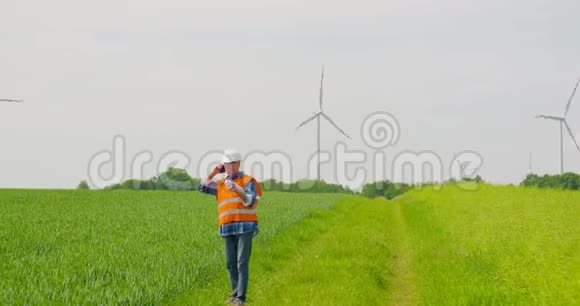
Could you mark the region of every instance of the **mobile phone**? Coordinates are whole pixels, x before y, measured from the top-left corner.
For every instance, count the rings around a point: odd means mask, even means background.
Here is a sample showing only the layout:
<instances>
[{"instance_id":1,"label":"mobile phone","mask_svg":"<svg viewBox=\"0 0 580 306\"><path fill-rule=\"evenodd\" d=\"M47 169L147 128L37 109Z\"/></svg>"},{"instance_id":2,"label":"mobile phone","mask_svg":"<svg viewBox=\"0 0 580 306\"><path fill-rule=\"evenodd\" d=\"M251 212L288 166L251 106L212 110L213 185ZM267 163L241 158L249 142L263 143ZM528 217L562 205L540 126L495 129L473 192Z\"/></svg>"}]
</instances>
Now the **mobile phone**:
<instances>
[{"instance_id":1,"label":"mobile phone","mask_svg":"<svg viewBox=\"0 0 580 306\"><path fill-rule=\"evenodd\" d=\"M222 163L220 166L219 164L219 173L224 173L225 171L225 167Z\"/></svg>"}]
</instances>

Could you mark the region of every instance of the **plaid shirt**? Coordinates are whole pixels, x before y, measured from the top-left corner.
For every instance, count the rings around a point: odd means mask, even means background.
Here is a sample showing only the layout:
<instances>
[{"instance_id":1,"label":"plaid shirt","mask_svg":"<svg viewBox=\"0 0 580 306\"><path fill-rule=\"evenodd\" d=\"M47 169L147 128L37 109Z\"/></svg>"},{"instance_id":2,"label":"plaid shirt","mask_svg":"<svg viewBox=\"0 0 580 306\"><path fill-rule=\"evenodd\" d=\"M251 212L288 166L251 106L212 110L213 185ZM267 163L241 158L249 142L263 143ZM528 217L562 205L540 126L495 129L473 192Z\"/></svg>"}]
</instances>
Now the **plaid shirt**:
<instances>
[{"instance_id":1,"label":"plaid shirt","mask_svg":"<svg viewBox=\"0 0 580 306\"><path fill-rule=\"evenodd\" d=\"M257 222L234 222L219 226L219 236L224 237L251 232L253 232L255 237L259 232L259 228ZM256 186L255 188L254 184L252 180L244 189L244 193L246 194L247 200L246 204L250 207L255 204L257 197ZM209 181L207 180L202 182L199 186L199 191L204 193L209 194L216 196L217 194L217 183L214 181ZM232 176L230 179L234 180L243 175L244 173L241 171Z\"/></svg>"}]
</instances>

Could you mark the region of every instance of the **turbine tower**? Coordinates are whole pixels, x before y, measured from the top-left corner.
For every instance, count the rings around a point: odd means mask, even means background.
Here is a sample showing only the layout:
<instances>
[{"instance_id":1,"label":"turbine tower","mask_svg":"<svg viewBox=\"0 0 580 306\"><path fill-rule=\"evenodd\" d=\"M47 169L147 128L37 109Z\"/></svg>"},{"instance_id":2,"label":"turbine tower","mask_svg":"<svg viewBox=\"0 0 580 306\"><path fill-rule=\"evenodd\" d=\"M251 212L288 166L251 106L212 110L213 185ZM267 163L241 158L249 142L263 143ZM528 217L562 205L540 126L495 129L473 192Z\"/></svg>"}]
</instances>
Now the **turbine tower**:
<instances>
[{"instance_id":1,"label":"turbine tower","mask_svg":"<svg viewBox=\"0 0 580 306\"><path fill-rule=\"evenodd\" d=\"M323 93L324 71L324 66L322 66L322 71L320 84L319 103L319 112L314 114L313 116L309 118L299 125L296 129L297 130L304 125L315 119L317 120L317 157L318 161L317 166L317 180L321 181L320 180L320 139L320 135L321 117L325 119L332 125L341 133L349 139L351 139L342 129L337 126L329 116L324 113L323 108Z\"/></svg>"},{"instance_id":2,"label":"turbine tower","mask_svg":"<svg viewBox=\"0 0 580 306\"><path fill-rule=\"evenodd\" d=\"M460 174L461 179L463 179L465 174L465 170L466 170L470 163L471 162L467 161L462 162L458 159L456 158L460 155L457 153L453 153L453 154L458 166L459 166Z\"/></svg>"},{"instance_id":3,"label":"turbine tower","mask_svg":"<svg viewBox=\"0 0 580 306\"><path fill-rule=\"evenodd\" d=\"M572 93L566 105L565 111L562 117L555 116L541 115L536 116L536 118L540 118L557 121L560 125L560 174L564 174L564 162L563 141L564 136L563 130L565 126L577 149L580 151L580 147L576 141L574 134L567 121L566 117L569 111L571 103L573 99L577 89L580 82L580 78L576 84Z\"/></svg>"},{"instance_id":4,"label":"turbine tower","mask_svg":"<svg viewBox=\"0 0 580 306\"><path fill-rule=\"evenodd\" d=\"M532 156L532 152L529 152L529 165L528 174L533 174Z\"/></svg>"}]
</instances>

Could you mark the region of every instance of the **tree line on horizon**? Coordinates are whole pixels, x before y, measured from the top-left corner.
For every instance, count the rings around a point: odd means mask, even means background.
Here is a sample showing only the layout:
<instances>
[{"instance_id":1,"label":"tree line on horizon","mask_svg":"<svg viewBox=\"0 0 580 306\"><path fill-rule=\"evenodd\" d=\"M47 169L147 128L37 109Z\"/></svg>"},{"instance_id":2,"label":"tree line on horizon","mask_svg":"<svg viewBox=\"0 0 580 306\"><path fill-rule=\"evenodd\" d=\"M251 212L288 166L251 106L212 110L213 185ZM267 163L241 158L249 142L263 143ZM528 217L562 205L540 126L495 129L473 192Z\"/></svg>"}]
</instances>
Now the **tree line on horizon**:
<instances>
[{"instance_id":1,"label":"tree line on horizon","mask_svg":"<svg viewBox=\"0 0 580 306\"><path fill-rule=\"evenodd\" d=\"M568 172L560 175L547 175L528 174L520 184L522 186L528 187L549 188L553 188L567 190L580 190L580 175L572 172Z\"/></svg>"},{"instance_id":2,"label":"tree line on horizon","mask_svg":"<svg viewBox=\"0 0 580 306\"><path fill-rule=\"evenodd\" d=\"M346 186L338 184L327 183L323 180L309 180L305 179L290 183L283 182L272 179L268 179L259 183L264 191L292 192L297 193L338 193L363 196L371 198L378 197L383 197L387 199L392 199L407 192L411 189L423 185L417 185L402 183L397 183L387 180L365 183L360 191L355 191ZM129 179L124 181L104 188L104 190L168 190L197 191L201 180L190 176L185 169L174 168L170 167L164 172L147 180ZM82 181L77 187L77 189L90 189L89 185L86 181ZM465 179L465 181L473 181L477 183L484 182L479 176L473 179ZM456 183L453 179L446 183Z\"/></svg>"}]
</instances>

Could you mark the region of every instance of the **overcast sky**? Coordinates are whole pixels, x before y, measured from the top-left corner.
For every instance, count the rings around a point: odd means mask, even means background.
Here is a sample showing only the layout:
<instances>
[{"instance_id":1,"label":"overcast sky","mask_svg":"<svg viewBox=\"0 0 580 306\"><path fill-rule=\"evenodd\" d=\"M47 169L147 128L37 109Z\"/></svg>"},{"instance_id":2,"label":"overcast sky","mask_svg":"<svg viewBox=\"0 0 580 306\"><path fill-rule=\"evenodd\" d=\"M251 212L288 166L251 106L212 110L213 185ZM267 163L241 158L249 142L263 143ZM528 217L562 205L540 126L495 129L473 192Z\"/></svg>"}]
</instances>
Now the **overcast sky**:
<instances>
[{"instance_id":1,"label":"overcast sky","mask_svg":"<svg viewBox=\"0 0 580 306\"><path fill-rule=\"evenodd\" d=\"M434 151L449 163L454 152L473 149L485 159L479 174L489 181L501 183L519 182L528 171L528 154L532 152L535 173L556 173L559 169L559 129L557 123L533 118L537 114L561 115L580 72L580 0L522 1L501 0L479 1L227 1L53 1L1 0L0 5L0 98L22 98L25 104L0 104L0 187L71 188L87 177L88 161L99 151L110 150L114 135L125 136L128 161L139 151L152 151L154 161L144 169L147 177L155 174L156 163L164 153L179 150L191 156L189 171L195 174L198 160L207 152L235 146L243 152L276 150L289 153L294 166L293 180L306 176L307 159L316 149L316 124L311 124L296 132L295 127L318 110L318 90L321 64L326 66L325 112L353 138L346 139L326 123L322 123L322 149L332 149L337 141L344 141L350 150L374 151L361 140L361 123L368 114L379 110L394 114L401 126L400 142L384 151L390 157L402 151ZM580 154L565 134L565 170L580 172ZM574 131L580 135L580 93L573 103L568 119ZM332 181L333 167L324 165L322 175ZM364 166L372 169L371 160Z\"/></svg>"}]
</instances>

